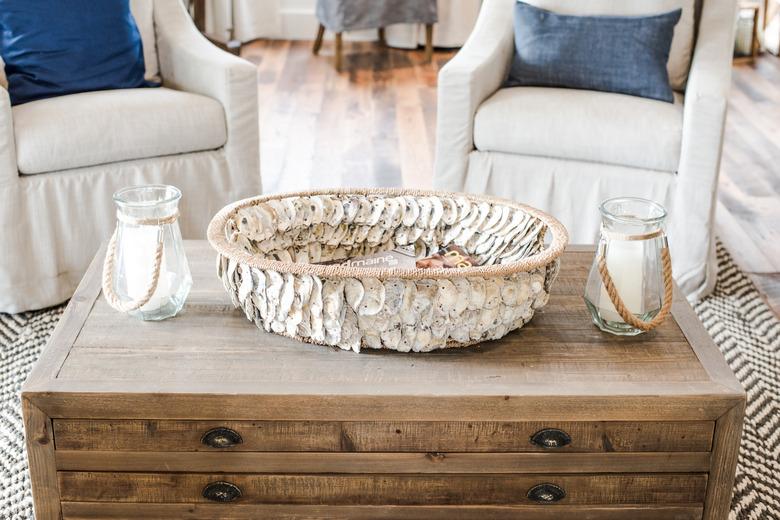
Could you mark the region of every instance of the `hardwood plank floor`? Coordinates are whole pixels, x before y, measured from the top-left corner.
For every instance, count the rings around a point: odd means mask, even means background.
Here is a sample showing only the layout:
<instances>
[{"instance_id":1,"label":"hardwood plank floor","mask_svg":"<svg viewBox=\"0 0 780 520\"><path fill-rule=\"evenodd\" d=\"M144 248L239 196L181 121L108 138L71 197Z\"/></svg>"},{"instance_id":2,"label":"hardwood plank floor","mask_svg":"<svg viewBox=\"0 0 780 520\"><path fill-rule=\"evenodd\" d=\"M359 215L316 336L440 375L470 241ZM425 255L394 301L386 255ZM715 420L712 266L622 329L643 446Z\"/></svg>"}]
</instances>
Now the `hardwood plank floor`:
<instances>
[{"instance_id":1,"label":"hardwood plank floor","mask_svg":"<svg viewBox=\"0 0 780 520\"><path fill-rule=\"evenodd\" d=\"M435 51L432 63L424 63L423 51L396 50L367 42L345 42L343 74L336 73L333 63L333 42L325 42L319 56L312 56L310 41L258 41L245 46L241 55L258 65L261 127L261 160L265 192L276 192L322 187L353 186L385 187L390 186L431 187L435 140L436 80L439 69L454 55L454 51ZM780 59L768 55L751 64L735 65L723 157L717 213L717 232L742 268L751 277L780 316Z\"/></svg>"},{"instance_id":2,"label":"hardwood plank floor","mask_svg":"<svg viewBox=\"0 0 780 520\"><path fill-rule=\"evenodd\" d=\"M260 75L261 156L264 190L270 192L337 186L390 186L431 187L433 167L433 145L436 123L436 77L439 69L455 53L436 52L432 64L424 63L423 52L398 50L366 42L345 42L344 73L338 74L333 65L333 43L325 41L319 56L313 56L309 41L272 41L262 40L246 45L242 52L243 57L257 64Z\"/></svg>"},{"instance_id":3,"label":"hardwood plank floor","mask_svg":"<svg viewBox=\"0 0 780 520\"><path fill-rule=\"evenodd\" d=\"M432 63L424 63L423 51L410 51L388 48L372 42L345 42L343 74L336 73L333 62L333 42L325 41L319 56L312 55L311 42L261 40L244 46L242 56L258 65L261 127L261 155L264 191L275 192L321 187L354 186L387 187L391 186L430 187L432 183L433 148L435 136L436 82L438 71L455 53L436 51Z\"/></svg>"},{"instance_id":4,"label":"hardwood plank floor","mask_svg":"<svg viewBox=\"0 0 780 520\"><path fill-rule=\"evenodd\" d=\"M717 233L731 253L739 267L749 275L778 316L780 316L780 58L766 54L751 64L735 65L726 127L719 185L719 201L716 216Z\"/></svg>"}]
</instances>

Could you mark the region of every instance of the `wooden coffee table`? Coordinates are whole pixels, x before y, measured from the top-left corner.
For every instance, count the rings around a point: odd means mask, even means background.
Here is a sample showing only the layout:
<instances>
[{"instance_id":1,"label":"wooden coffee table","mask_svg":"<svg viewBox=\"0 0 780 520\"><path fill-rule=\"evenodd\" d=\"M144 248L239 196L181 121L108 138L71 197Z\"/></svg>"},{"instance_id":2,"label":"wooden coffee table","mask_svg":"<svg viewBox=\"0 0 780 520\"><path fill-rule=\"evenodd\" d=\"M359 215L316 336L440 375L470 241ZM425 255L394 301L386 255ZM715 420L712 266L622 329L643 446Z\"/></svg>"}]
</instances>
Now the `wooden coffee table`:
<instances>
[{"instance_id":1,"label":"wooden coffee table","mask_svg":"<svg viewBox=\"0 0 780 520\"><path fill-rule=\"evenodd\" d=\"M183 314L166 322L144 323L111 310L100 295L101 252L81 284L23 390L24 414L37 520L77 518L166 518L517 519L726 519L730 501L745 403L745 394L687 303L678 297L670 320L649 334L633 338L604 335L592 325L581 296L593 251L578 247L566 252L550 303L523 329L482 347L423 354L368 352L360 354L300 343L261 332L232 307L215 274L215 255L204 241L186 244L195 284Z\"/></svg>"}]
</instances>

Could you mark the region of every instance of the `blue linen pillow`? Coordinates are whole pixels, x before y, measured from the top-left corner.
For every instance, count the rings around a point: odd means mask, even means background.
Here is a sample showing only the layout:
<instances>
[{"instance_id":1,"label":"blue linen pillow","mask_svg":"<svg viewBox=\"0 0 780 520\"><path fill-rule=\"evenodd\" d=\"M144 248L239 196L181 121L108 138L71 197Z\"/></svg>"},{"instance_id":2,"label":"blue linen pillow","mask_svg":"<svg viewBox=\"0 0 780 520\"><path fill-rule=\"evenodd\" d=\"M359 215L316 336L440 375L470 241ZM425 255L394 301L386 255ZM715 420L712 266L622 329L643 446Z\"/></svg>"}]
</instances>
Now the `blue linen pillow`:
<instances>
[{"instance_id":1,"label":"blue linen pillow","mask_svg":"<svg viewBox=\"0 0 780 520\"><path fill-rule=\"evenodd\" d=\"M144 75L145 70L141 39L127 0L0 0L0 55L4 61L11 104L16 105L39 99L87 91L141 87L146 86Z\"/></svg>"},{"instance_id":2,"label":"blue linen pillow","mask_svg":"<svg viewBox=\"0 0 780 520\"><path fill-rule=\"evenodd\" d=\"M681 9L650 16L583 16L561 15L518 1L514 12L515 52L506 86L536 86L563 87L621 93L670 102L675 101L666 68L675 26L681 15Z\"/></svg>"}]
</instances>

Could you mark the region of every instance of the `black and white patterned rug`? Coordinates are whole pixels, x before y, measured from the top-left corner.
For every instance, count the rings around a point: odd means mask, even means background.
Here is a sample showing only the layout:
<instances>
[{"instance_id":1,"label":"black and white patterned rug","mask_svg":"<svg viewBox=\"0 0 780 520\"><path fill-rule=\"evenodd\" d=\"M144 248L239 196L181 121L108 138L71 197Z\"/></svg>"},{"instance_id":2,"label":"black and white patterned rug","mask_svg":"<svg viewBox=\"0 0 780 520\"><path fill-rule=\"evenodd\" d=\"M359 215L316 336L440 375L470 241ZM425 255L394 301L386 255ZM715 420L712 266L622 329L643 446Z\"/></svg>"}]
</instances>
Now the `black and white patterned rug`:
<instances>
[{"instance_id":1,"label":"black and white patterned rug","mask_svg":"<svg viewBox=\"0 0 780 520\"><path fill-rule=\"evenodd\" d=\"M729 365L747 392L747 405L730 519L743 520L780 520L780 321L761 297L753 284L735 264L724 247L718 243L718 276L716 288L712 295L694 305L694 309L723 353Z\"/></svg>"},{"instance_id":2,"label":"black and white patterned rug","mask_svg":"<svg viewBox=\"0 0 780 520\"><path fill-rule=\"evenodd\" d=\"M748 393L747 417L744 429L730 520L780 520L780 322L765 303L748 278L737 268L724 248L718 245L718 284L713 294L695 305L695 309ZM62 313L63 307L14 315L0 314L0 443L0 520L27 520L33 518L31 493L24 448L19 396L21 386Z\"/></svg>"},{"instance_id":3,"label":"black and white patterned rug","mask_svg":"<svg viewBox=\"0 0 780 520\"><path fill-rule=\"evenodd\" d=\"M19 394L23 383L62 314L64 305L50 309L13 315L0 314L0 520L25 520L34 518L27 463L24 448L24 435Z\"/></svg>"}]
</instances>

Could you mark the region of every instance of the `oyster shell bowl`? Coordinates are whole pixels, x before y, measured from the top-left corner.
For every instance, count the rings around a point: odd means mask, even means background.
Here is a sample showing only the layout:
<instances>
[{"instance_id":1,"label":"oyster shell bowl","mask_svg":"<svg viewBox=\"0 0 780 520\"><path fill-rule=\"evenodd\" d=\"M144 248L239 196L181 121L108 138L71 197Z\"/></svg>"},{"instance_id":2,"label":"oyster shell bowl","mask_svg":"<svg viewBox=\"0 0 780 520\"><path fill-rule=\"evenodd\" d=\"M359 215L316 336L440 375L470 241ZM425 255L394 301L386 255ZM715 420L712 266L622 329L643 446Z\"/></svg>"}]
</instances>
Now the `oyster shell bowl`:
<instances>
[{"instance_id":1,"label":"oyster shell bowl","mask_svg":"<svg viewBox=\"0 0 780 520\"><path fill-rule=\"evenodd\" d=\"M560 257L569 239L566 230L554 217L528 206L499 198L442 192L394 189L347 189L313 191L253 197L228 205L211 219L207 239L217 252L217 272L234 305L263 330L307 342L360 352L364 348L416 352L471 345L500 338L525 324L547 303L551 286L557 276ZM389 250L399 246L414 247L417 257L430 255L453 243L480 260L480 266L448 268L353 267L324 263Z\"/></svg>"}]
</instances>

